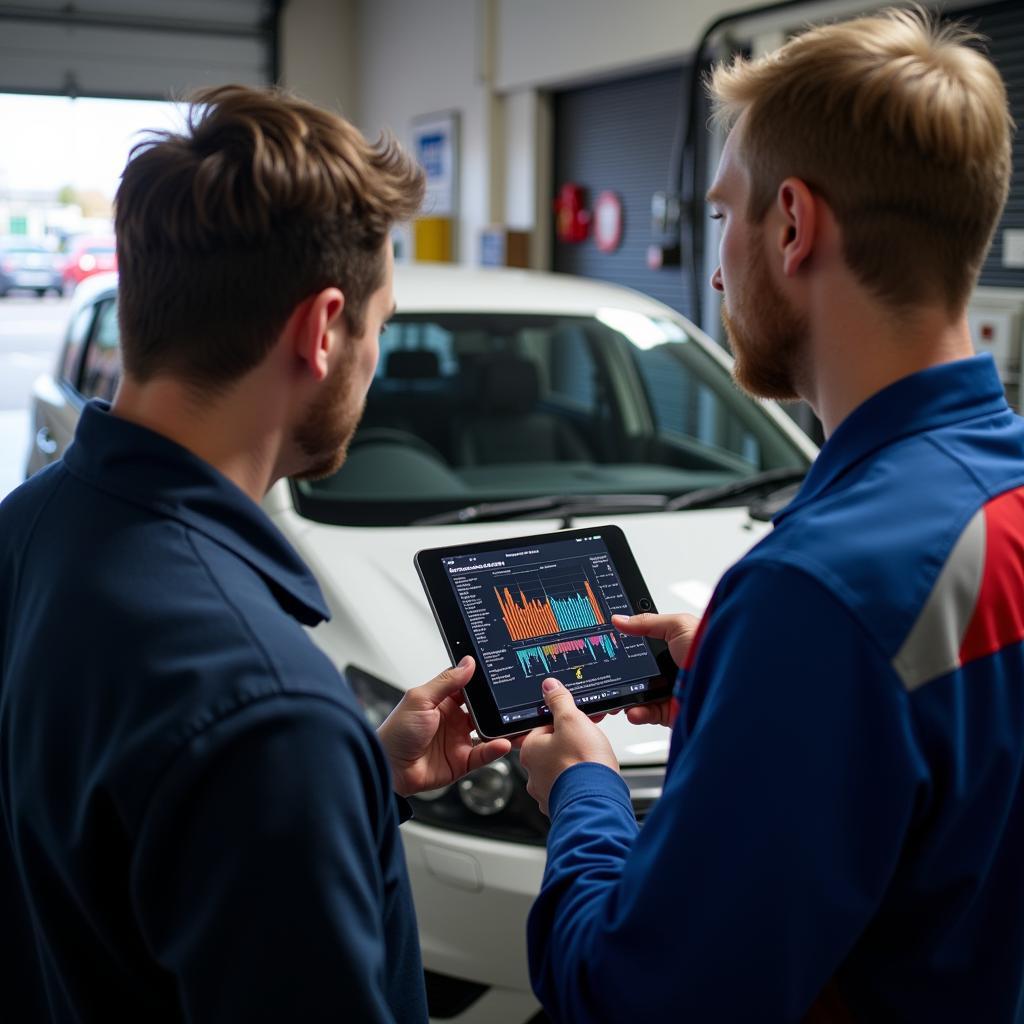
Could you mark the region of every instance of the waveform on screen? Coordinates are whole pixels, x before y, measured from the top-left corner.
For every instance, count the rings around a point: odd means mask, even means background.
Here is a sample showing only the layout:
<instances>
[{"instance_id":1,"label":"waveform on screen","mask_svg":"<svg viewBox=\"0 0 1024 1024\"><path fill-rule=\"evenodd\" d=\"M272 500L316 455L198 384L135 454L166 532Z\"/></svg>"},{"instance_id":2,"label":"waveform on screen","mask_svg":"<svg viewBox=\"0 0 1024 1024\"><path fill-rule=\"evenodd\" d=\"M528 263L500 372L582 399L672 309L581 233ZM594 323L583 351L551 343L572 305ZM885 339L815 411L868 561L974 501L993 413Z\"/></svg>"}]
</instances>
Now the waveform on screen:
<instances>
[{"instance_id":1,"label":"waveform on screen","mask_svg":"<svg viewBox=\"0 0 1024 1024\"><path fill-rule=\"evenodd\" d=\"M521 666L525 673L529 675L536 671L551 672L553 663L556 667L568 668L569 656L573 654L587 653L595 663L599 652L609 660L615 659L618 642L613 634L605 633L596 635L523 648L516 652ZM559 660L565 664L559 665ZM537 667L533 667L536 661Z\"/></svg>"},{"instance_id":2,"label":"waveform on screen","mask_svg":"<svg viewBox=\"0 0 1024 1024\"><path fill-rule=\"evenodd\" d=\"M603 625L606 621L588 580L584 579L583 584L584 593L577 593L563 598L547 597L543 599L528 599L520 588L518 602L507 587L500 591L494 588L506 627L512 640L530 639L564 631Z\"/></svg>"}]
</instances>

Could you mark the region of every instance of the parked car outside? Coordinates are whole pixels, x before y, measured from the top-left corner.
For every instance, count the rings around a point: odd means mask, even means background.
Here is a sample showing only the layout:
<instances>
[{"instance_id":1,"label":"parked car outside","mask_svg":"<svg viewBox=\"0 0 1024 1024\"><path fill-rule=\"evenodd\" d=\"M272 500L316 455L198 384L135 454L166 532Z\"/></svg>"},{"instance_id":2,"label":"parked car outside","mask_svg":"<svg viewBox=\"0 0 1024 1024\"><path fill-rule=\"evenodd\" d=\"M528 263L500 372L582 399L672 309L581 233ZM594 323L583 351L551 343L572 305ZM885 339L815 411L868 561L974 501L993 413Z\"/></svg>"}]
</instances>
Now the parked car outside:
<instances>
[{"instance_id":1,"label":"parked car outside","mask_svg":"<svg viewBox=\"0 0 1024 1024\"><path fill-rule=\"evenodd\" d=\"M116 254L116 245L114 237L97 237L87 236L74 239L69 246L63 269L63 289L66 294L71 294L83 280L94 275L116 271L117 267Z\"/></svg>"},{"instance_id":2,"label":"parked car outside","mask_svg":"<svg viewBox=\"0 0 1024 1024\"><path fill-rule=\"evenodd\" d=\"M770 528L768 518L795 488L817 450L776 405L752 401L731 383L729 358L691 323L664 305L624 288L559 275L404 265L396 269L397 314L388 325L364 417L341 471L320 482L281 481L265 496L264 509L315 571L333 616L311 634L346 676L374 725L382 721L408 688L432 676L448 659L412 565L418 549L612 522L624 529L659 609L702 613L718 577ZM415 818L401 828L416 903L432 1018L471 1024L523 1024L539 1013L527 981L525 918L541 882L547 822L529 797L514 754L451 787L414 798ZM36 382L30 472L61 456L85 400L112 395L118 374L115 276L88 281L75 296L64 347L53 375ZM613 717L603 720L641 820L661 792L669 731Z\"/></svg>"},{"instance_id":3,"label":"parked car outside","mask_svg":"<svg viewBox=\"0 0 1024 1024\"><path fill-rule=\"evenodd\" d=\"M31 290L41 297L51 290L59 294L62 290L61 259L44 242L18 236L13 236L0 240L0 297L5 297L13 290Z\"/></svg>"}]
</instances>

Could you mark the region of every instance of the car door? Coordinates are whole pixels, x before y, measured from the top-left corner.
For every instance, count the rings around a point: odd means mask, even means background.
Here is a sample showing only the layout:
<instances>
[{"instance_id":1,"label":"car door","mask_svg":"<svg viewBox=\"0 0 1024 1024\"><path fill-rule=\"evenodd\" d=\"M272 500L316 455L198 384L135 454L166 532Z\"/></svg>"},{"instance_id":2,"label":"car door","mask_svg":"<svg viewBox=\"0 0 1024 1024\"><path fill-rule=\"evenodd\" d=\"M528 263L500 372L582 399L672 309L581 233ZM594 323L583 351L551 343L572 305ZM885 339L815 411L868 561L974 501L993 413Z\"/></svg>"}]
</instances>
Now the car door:
<instances>
[{"instance_id":1,"label":"car door","mask_svg":"<svg viewBox=\"0 0 1024 1024\"><path fill-rule=\"evenodd\" d=\"M112 292L97 297L73 310L62 349L54 373L38 378L33 386L31 399L32 417L30 444L26 467L26 477L60 458L72 440L84 400L79 388L84 356L97 320L97 311L105 301L113 305L114 299Z\"/></svg>"},{"instance_id":2,"label":"car door","mask_svg":"<svg viewBox=\"0 0 1024 1024\"><path fill-rule=\"evenodd\" d=\"M78 393L83 403L95 398L112 401L121 373L121 365L116 297L110 296L98 301L94 323L85 346L78 382Z\"/></svg>"}]
</instances>

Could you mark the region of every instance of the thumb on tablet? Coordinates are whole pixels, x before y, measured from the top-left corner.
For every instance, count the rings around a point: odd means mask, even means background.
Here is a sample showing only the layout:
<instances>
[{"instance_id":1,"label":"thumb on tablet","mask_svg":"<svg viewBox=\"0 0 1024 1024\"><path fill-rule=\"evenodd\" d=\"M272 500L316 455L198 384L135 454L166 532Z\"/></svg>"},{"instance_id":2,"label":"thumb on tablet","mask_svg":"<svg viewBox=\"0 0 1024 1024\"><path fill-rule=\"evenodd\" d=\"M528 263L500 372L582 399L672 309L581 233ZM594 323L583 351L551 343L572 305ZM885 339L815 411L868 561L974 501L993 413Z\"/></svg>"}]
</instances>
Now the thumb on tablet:
<instances>
[{"instance_id":1,"label":"thumb on tablet","mask_svg":"<svg viewBox=\"0 0 1024 1024\"><path fill-rule=\"evenodd\" d=\"M542 691L547 705L551 711L553 718L556 722L577 710L576 705L571 693L556 679L552 677L546 677L542 683Z\"/></svg>"}]
</instances>

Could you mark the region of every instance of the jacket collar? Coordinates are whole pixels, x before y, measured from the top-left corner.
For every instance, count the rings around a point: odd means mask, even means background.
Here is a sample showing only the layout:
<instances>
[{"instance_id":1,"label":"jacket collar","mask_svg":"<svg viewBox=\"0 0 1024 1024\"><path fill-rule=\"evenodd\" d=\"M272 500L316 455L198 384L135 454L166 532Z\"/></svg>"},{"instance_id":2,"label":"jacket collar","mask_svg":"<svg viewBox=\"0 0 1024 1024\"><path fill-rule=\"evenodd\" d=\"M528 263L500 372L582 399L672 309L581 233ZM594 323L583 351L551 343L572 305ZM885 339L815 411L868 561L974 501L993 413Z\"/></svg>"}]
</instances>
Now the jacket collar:
<instances>
[{"instance_id":1,"label":"jacket collar","mask_svg":"<svg viewBox=\"0 0 1024 1024\"><path fill-rule=\"evenodd\" d=\"M841 476L854 466L879 450L906 437L945 425L1008 410L1004 390L991 355L984 354L931 367L896 381L866 400L845 418L822 448L795 499L773 518L775 525L821 495Z\"/></svg>"},{"instance_id":2,"label":"jacket collar","mask_svg":"<svg viewBox=\"0 0 1024 1024\"><path fill-rule=\"evenodd\" d=\"M321 591L309 568L257 503L211 465L164 436L111 414L109 403L94 400L85 406L73 440L63 458L69 472L103 491L194 529L244 560L265 579L281 608L305 625L312 626L330 617Z\"/></svg>"}]
</instances>

